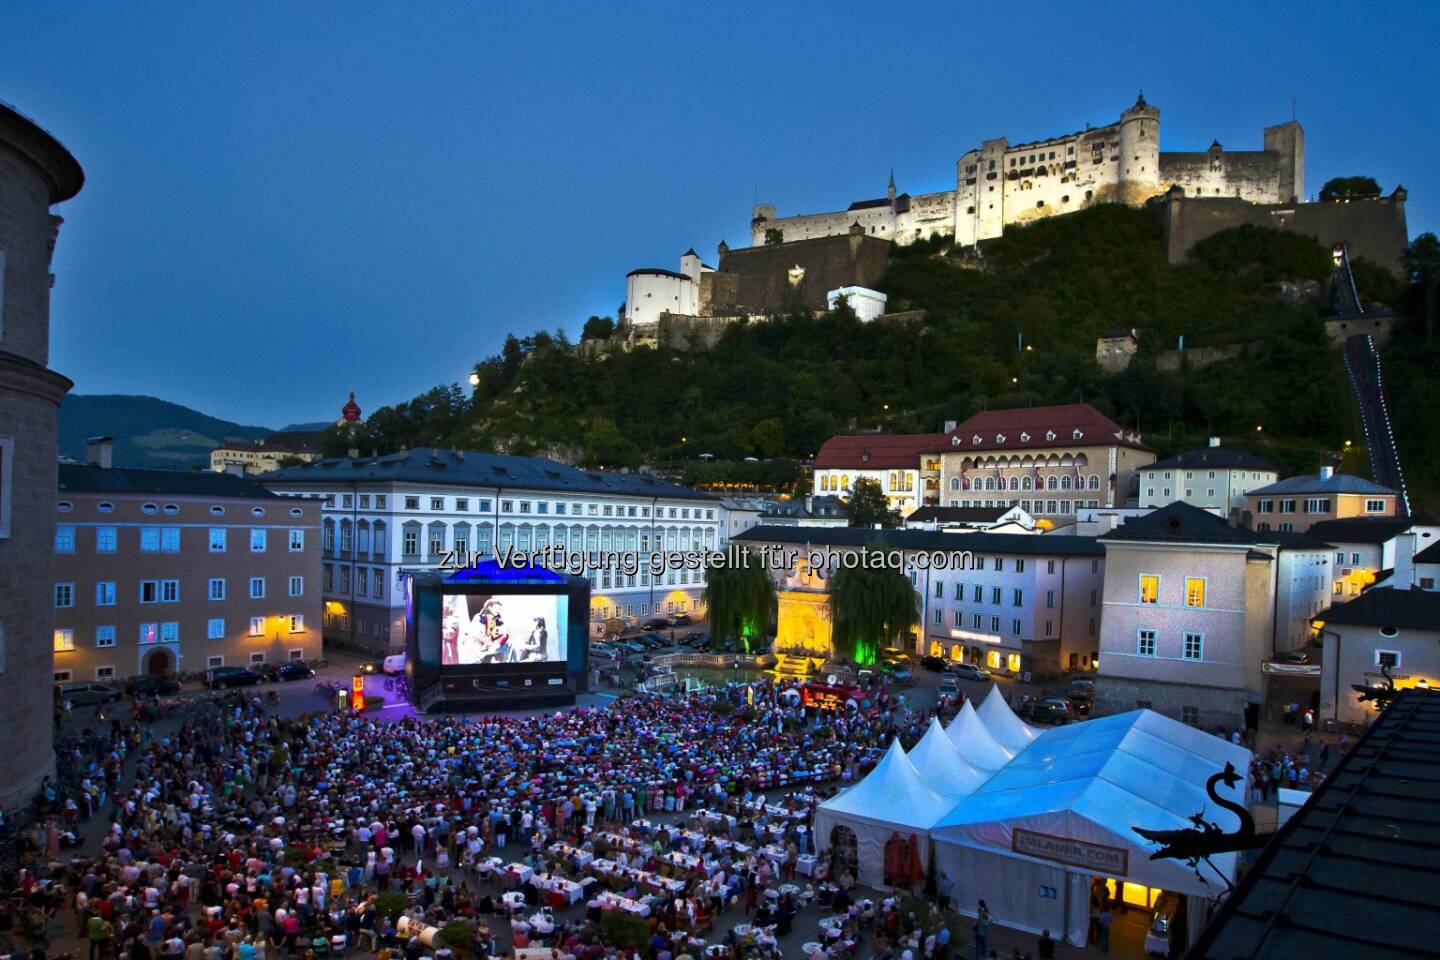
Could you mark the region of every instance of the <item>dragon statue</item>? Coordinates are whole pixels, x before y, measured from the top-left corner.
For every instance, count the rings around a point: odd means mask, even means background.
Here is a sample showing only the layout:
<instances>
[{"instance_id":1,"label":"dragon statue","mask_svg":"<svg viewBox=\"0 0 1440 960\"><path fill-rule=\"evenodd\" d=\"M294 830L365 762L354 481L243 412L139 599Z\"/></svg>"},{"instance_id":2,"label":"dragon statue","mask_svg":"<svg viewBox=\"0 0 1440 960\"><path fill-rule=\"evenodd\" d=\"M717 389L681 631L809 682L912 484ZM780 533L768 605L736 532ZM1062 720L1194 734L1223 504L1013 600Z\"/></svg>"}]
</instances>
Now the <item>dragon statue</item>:
<instances>
[{"instance_id":1,"label":"dragon statue","mask_svg":"<svg viewBox=\"0 0 1440 960\"><path fill-rule=\"evenodd\" d=\"M1134 831L1146 840L1161 846L1149 856L1151 860L1164 859L1185 860L1203 882L1207 882L1200 873L1199 865L1202 860L1230 886L1230 881L1208 860L1214 854L1255 849L1264 845L1272 834L1257 834L1253 818L1246 807L1219 795L1216 789L1221 782L1232 789L1244 779L1231 762L1224 769L1208 778L1206 788L1211 801L1220 807L1234 813L1239 818L1239 827L1234 833L1226 833L1215 822L1207 820L1203 810L1189 817L1194 827L1179 829L1160 830L1135 827Z\"/></svg>"}]
</instances>

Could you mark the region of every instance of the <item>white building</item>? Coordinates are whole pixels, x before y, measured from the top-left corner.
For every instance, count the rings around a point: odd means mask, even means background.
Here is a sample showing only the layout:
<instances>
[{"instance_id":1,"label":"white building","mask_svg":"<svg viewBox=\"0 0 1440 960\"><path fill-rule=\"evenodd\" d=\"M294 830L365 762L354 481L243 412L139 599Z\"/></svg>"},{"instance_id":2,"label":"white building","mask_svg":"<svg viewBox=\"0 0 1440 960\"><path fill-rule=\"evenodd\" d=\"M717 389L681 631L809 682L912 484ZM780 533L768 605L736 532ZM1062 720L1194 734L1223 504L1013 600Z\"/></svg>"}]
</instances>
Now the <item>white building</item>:
<instances>
[{"instance_id":1,"label":"white building","mask_svg":"<svg viewBox=\"0 0 1440 960\"><path fill-rule=\"evenodd\" d=\"M704 264L692 248L682 255L678 272L660 268L642 268L631 271L627 276L625 311L624 320L633 325L644 325L658 322L662 313L687 316L699 314L701 281L702 274L713 272L714 268Z\"/></svg>"},{"instance_id":2,"label":"white building","mask_svg":"<svg viewBox=\"0 0 1440 960\"><path fill-rule=\"evenodd\" d=\"M322 497L322 580L325 639L380 652L404 643L404 574L462 564L509 548L530 552L552 545L574 551L641 554L716 548L725 531L724 508L717 498L643 474L582 470L545 459L427 448L378 457L328 459L267 474L263 485L282 495ZM643 562L637 568L590 571L592 624L623 615L642 618L683 612L702 616L703 572L673 568L655 578Z\"/></svg>"},{"instance_id":3,"label":"white building","mask_svg":"<svg viewBox=\"0 0 1440 960\"><path fill-rule=\"evenodd\" d=\"M1388 578L1387 571L1396 571L1415 555L1440 542L1440 525L1423 523L1407 517L1354 517L1316 522L1310 528L1308 534L1331 544L1335 552L1333 567L1333 602L1340 603L1357 596L1368 587Z\"/></svg>"},{"instance_id":4,"label":"white building","mask_svg":"<svg viewBox=\"0 0 1440 960\"><path fill-rule=\"evenodd\" d=\"M1018 506L999 505L988 507L952 507L924 506L907 516L904 525L907 529L940 530L961 533L981 531L1000 533L1039 533L1036 520L1033 516Z\"/></svg>"},{"instance_id":5,"label":"white building","mask_svg":"<svg viewBox=\"0 0 1440 960\"><path fill-rule=\"evenodd\" d=\"M846 286L827 292L827 308L833 312L842 300L846 301L859 320L865 323L886 313L887 295L881 292L858 286Z\"/></svg>"},{"instance_id":6,"label":"white building","mask_svg":"<svg viewBox=\"0 0 1440 960\"><path fill-rule=\"evenodd\" d=\"M892 508L905 517L926 502L926 490L936 495L940 470L940 454L932 452L946 441L942 434L860 434L833 436L822 445L813 463L813 493L817 496L835 496L847 501L859 480L868 479L878 483Z\"/></svg>"},{"instance_id":7,"label":"white building","mask_svg":"<svg viewBox=\"0 0 1440 960\"><path fill-rule=\"evenodd\" d=\"M1235 727L1253 717L1263 699L1263 664L1307 644L1314 634L1309 621L1328 603L1331 578L1330 545L1305 535L1256 532L1229 526L1224 520L1198 508L1178 502L1128 522L1100 538L1106 552L1103 625L1095 709L1102 713L1151 708L1193 725Z\"/></svg>"},{"instance_id":8,"label":"white building","mask_svg":"<svg viewBox=\"0 0 1440 960\"><path fill-rule=\"evenodd\" d=\"M1208 448L1187 451L1142 467L1140 473L1140 507L1154 509L1178 501L1228 516L1231 510L1242 511L1246 505L1246 495L1252 490L1276 482L1278 474L1274 467L1255 455L1239 450L1221 447L1219 437L1210 439Z\"/></svg>"}]
</instances>

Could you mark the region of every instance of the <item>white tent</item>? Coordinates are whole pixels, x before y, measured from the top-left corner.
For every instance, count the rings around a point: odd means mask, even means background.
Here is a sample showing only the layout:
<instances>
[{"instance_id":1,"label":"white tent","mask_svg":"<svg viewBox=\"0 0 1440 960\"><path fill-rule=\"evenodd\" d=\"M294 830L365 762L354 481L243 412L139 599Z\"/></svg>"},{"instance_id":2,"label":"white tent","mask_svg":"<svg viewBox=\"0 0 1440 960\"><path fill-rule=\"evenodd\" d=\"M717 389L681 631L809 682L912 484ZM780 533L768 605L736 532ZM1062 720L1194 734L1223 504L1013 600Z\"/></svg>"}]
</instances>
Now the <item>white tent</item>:
<instances>
[{"instance_id":1,"label":"white tent","mask_svg":"<svg viewBox=\"0 0 1440 960\"><path fill-rule=\"evenodd\" d=\"M836 827L847 828L854 833L858 866L857 879L862 885L877 886L884 882L885 843L897 832L903 837L914 835L918 839L922 865L927 862L929 844L928 829L953 807L953 801L943 797L925 784L897 738L873 770L859 782L819 806L816 817L816 840L822 852L830 848Z\"/></svg>"},{"instance_id":2,"label":"white tent","mask_svg":"<svg viewBox=\"0 0 1440 960\"><path fill-rule=\"evenodd\" d=\"M956 897L965 910L984 897L996 922L1031 931L1062 931L1070 943L1083 946L1087 932L1090 878L1107 878L1188 895L1192 929L1203 926L1207 898L1225 890L1225 883L1208 865L1201 864L1202 881L1184 861L1148 859L1156 847L1136 834L1133 828L1182 829L1193 827L1189 817L1201 812L1224 832L1236 829L1238 816L1206 795L1207 779L1231 762L1242 779L1238 786L1217 788L1225 803L1244 804L1250 751L1151 711L1139 710L1047 730L932 828L937 869L947 871L956 882ZM1233 881L1236 855L1223 853L1210 858L1216 870Z\"/></svg>"},{"instance_id":3,"label":"white tent","mask_svg":"<svg viewBox=\"0 0 1440 960\"><path fill-rule=\"evenodd\" d=\"M971 702L967 700L946 729L947 735L963 759L980 770L991 771L999 770L1009 762L1014 753L1001 745L993 736L978 715Z\"/></svg>"},{"instance_id":4,"label":"white tent","mask_svg":"<svg viewBox=\"0 0 1440 960\"><path fill-rule=\"evenodd\" d=\"M970 795L990 777L992 771L983 771L967 762L959 753L936 717L932 717L926 733L907 755L925 784L945 797L954 799Z\"/></svg>"},{"instance_id":5,"label":"white tent","mask_svg":"<svg viewBox=\"0 0 1440 960\"><path fill-rule=\"evenodd\" d=\"M998 686L992 685L990 691L976 712L996 741L1013 753L1017 753L1025 749L1039 735L1039 731L1022 721L1012 710Z\"/></svg>"}]
</instances>

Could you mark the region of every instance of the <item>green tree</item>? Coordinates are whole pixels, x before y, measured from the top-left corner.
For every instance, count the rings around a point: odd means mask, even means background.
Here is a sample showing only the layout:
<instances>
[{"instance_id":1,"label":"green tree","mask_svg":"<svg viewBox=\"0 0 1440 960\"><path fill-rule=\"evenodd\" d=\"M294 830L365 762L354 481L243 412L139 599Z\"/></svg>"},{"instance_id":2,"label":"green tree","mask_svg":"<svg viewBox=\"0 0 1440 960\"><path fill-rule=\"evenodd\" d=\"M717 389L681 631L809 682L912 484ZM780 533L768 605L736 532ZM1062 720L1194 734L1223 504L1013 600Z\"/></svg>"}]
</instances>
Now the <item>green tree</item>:
<instances>
[{"instance_id":1,"label":"green tree","mask_svg":"<svg viewBox=\"0 0 1440 960\"><path fill-rule=\"evenodd\" d=\"M1375 198L1381 196L1381 188L1375 179L1367 176L1335 177L1325 183L1319 194L1320 201L1329 202L1343 200Z\"/></svg>"},{"instance_id":2,"label":"green tree","mask_svg":"<svg viewBox=\"0 0 1440 960\"><path fill-rule=\"evenodd\" d=\"M585 437L583 460L586 466L632 468L638 467L640 460L640 451L637 445L623 436L613 420L601 418L594 421Z\"/></svg>"},{"instance_id":3,"label":"green tree","mask_svg":"<svg viewBox=\"0 0 1440 960\"><path fill-rule=\"evenodd\" d=\"M754 653L768 633L776 601L776 589L758 551L746 549L744 562L713 566L707 569L703 600L713 635L728 642L733 640L747 653Z\"/></svg>"},{"instance_id":4,"label":"green tree","mask_svg":"<svg viewBox=\"0 0 1440 960\"><path fill-rule=\"evenodd\" d=\"M1440 311L1440 241L1433 232L1427 232L1415 238L1406 249L1406 268L1415 291L1415 309L1421 318L1427 344L1433 343L1437 315Z\"/></svg>"},{"instance_id":5,"label":"green tree","mask_svg":"<svg viewBox=\"0 0 1440 960\"><path fill-rule=\"evenodd\" d=\"M884 563L886 548L882 543L864 548L867 562L833 572L829 579L829 605L831 613L833 643L838 656L861 665L874 664L880 649L902 643L912 627L918 623L919 609L914 587L902 571Z\"/></svg>"},{"instance_id":6,"label":"green tree","mask_svg":"<svg viewBox=\"0 0 1440 960\"><path fill-rule=\"evenodd\" d=\"M785 436L782 421L778 418L771 417L761 421L755 424L750 433L750 442L761 456L771 458L781 455L785 449Z\"/></svg>"},{"instance_id":7,"label":"green tree","mask_svg":"<svg viewBox=\"0 0 1440 960\"><path fill-rule=\"evenodd\" d=\"M615 329L615 323L612 318L592 315L586 321L582 330L581 341L608 339L613 333Z\"/></svg>"},{"instance_id":8,"label":"green tree","mask_svg":"<svg viewBox=\"0 0 1440 960\"><path fill-rule=\"evenodd\" d=\"M899 526L901 518L898 512L890 506L879 481L869 478L862 478L857 480L845 505L846 514L851 527L873 527L877 524L885 528L891 528Z\"/></svg>"},{"instance_id":9,"label":"green tree","mask_svg":"<svg viewBox=\"0 0 1440 960\"><path fill-rule=\"evenodd\" d=\"M764 241L765 245L778 245L784 242L783 230L779 228L766 228Z\"/></svg>"}]
</instances>

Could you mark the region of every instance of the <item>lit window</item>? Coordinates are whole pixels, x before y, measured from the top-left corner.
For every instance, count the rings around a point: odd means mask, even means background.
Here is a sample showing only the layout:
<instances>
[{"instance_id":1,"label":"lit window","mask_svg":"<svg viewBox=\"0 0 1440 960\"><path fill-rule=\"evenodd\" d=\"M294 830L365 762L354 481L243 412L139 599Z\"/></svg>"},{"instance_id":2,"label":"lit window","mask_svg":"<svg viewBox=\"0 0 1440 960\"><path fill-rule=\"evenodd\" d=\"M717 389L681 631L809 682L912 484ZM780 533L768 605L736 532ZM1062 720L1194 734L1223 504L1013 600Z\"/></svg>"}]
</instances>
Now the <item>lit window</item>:
<instances>
[{"instance_id":1,"label":"lit window","mask_svg":"<svg viewBox=\"0 0 1440 960\"><path fill-rule=\"evenodd\" d=\"M1140 604L1158 604L1159 583L1160 579L1158 575L1141 575L1140 582Z\"/></svg>"},{"instance_id":2,"label":"lit window","mask_svg":"<svg viewBox=\"0 0 1440 960\"><path fill-rule=\"evenodd\" d=\"M250 617L249 635L253 637L265 636L265 617Z\"/></svg>"},{"instance_id":3,"label":"lit window","mask_svg":"<svg viewBox=\"0 0 1440 960\"><path fill-rule=\"evenodd\" d=\"M1206 582L1203 578L1187 578L1185 582L1186 607L1201 607L1205 606Z\"/></svg>"},{"instance_id":4,"label":"lit window","mask_svg":"<svg viewBox=\"0 0 1440 960\"><path fill-rule=\"evenodd\" d=\"M53 636L53 648L54 652L70 652L74 650L74 637L73 630L68 628L56 629Z\"/></svg>"}]
</instances>

